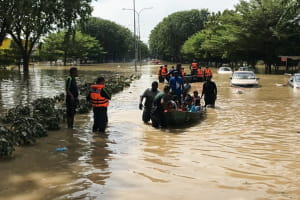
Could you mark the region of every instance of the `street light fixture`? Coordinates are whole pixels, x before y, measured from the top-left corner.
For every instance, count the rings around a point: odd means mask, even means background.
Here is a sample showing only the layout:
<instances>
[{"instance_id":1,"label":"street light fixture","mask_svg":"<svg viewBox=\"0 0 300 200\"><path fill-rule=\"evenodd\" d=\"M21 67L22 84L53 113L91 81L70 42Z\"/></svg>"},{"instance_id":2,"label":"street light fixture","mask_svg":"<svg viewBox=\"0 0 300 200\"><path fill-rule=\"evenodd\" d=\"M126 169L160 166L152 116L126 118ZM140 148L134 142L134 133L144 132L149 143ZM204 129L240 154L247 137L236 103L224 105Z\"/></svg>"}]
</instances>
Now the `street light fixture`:
<instances>
[{"instance_id":1,"label":"street light fixture","mask_svg":"<svg viewBox=\"0 0 300 200\"><path fill-rule=\"evenodd\" d=\"M142 11L147 9L151 9L154 7L147 7L143 8L138 11L135 10L135 6L134 4L134 9L124 8L121 10L133 10L136 15L137 15L138 19L138 42L136 42L136 35L135 26L134 29L135 45L135 47L138 47L138 51L139 63L141 67L141 46L139 45L140 37L141 36L140 33L140 15ZM134 27L135 25L135 17L134 19ZM136 54L136 50L135 48L135 52Z\"/></svg>"}]
</instances>

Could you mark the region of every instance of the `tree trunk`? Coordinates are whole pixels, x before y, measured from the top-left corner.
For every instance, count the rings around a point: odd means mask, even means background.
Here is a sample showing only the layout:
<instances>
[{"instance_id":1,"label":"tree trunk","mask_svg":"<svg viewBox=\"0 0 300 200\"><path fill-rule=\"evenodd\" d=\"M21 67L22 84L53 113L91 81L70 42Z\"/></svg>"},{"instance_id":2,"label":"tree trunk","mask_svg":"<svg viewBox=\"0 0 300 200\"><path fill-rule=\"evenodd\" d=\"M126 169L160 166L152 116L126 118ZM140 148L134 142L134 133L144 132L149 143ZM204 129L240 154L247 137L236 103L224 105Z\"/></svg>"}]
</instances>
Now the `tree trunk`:
<instances>
[{"instance_id":1,"label":"tree trunk","mask_svg":"<svg viewBox=\"0 0 300 200\"><path fill-rule=\"evenodd\" d=\"M30 54L29 55L25 52L24 51L22 56L23 60L23 72L28 73L29 72L29 68Z\"/></svg>"}]
</instances>

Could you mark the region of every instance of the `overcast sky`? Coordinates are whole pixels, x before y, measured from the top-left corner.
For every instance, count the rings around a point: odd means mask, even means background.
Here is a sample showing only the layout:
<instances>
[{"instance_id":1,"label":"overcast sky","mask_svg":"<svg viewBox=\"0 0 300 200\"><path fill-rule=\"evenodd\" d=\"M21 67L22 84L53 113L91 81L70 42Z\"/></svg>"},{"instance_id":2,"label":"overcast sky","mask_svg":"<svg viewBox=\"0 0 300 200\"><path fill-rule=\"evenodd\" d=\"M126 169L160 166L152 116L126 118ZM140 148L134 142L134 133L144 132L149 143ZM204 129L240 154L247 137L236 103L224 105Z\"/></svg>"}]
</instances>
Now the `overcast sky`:
<instances>
[{"instance_id":1,"label":"overcast sky","mask_svg":"<svg viewBox=\"0 0 300 200\"><path fill-rule=\"evenodd\" d=\"M141 41L147 42L151 31L154 27L166 17L171 14L178 11L188 10L195 9L207 9L211 12L222 11L225 9L233 9L235 4L239 3L239 0L135 0L135 6L137 12L141 11L140 14L140 23ZM123 8L129 9L133 9L133 0L98 0L92 3L94 10L92 16L98 17L112 21L124 26L128 28L133 32L133 26L134 22L133 17L133 10L123 10ZM149 8L152 7L152 9L142 9L145 8ZM136 24L138 19L136 17Z\"/></svg>"}]
</instances>

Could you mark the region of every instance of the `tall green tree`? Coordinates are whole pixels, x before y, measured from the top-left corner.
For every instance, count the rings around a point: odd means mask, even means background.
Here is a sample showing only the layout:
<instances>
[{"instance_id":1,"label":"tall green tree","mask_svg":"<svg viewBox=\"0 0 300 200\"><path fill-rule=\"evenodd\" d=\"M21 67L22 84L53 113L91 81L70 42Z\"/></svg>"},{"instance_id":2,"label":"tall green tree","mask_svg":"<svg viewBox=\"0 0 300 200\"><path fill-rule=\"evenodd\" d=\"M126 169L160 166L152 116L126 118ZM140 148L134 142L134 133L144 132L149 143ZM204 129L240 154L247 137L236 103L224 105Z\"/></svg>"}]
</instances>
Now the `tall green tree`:
<instances>
[{"instance_id":1,"label":"tall green tree","mask_svg":"<svg viewBox=\"0 0 300 200\"><path fill-rule=\"evenodd\" d=\"M34 47L39 41L41 37L54 30L59 29L66 27L69 29L76 23L76 20L80 19L84 20L88 16L89 16L92 10L90 6L91 0L71 0L73 1L65 0L10 0L14 1L15 9L12 16L14 18L14 22L10 28L9 33L19 47L22 54L23 64L23 68L24 72L28 72L29 66L30 57L32 53Z\"/></svg>"},{"instance_id":2,"label":"tall green tree","mask_svg":"<svg viewBox=\"0 0 300 200\"><path fill-rule=\"evenodd\" d=\"M194 35L183 45L182 52L187 56L197 56L211 60L221 60L225 59L233 62L246 61L253 65L259 60L262 60L266 63L267 69L270 73L271 65L279 61L278 55L295 55L299 54L300 24L299 25L300 17L299 1L293 0L252 0L248 1L241 1L236 7L236 11L228 11L226 10L222 13L212 14L209 18L204 30Z\"/></svg>"},{"instance_id":3,"label":"tall green tree","mask_svg":"<svg viewBox=\"0 0 300 200\"><path fill-rule=\"evenodd\" d=\"M195 10L177 12L172 14L165 18L151 31L149 42L151 54L154 58L155 57L166 60L175 61L180 61L182 58L180 51L181 47L188 38L195 33L203 29L209 13L206 9L199 10L193 9Z\"/></svg>"},{"instance_id":4,"label":"tall green tree","mask_svg":"<svg viewBox=\"0 0 300 200\"><path fill-rule=\"evenodd\" d=\"M243 42L244 48L253 49L254 54L259 58L265 61L267 67L267 71L270 72L272 64L279 60L278 56L283 52L290 47L294 47L295 49L299 49L299 46L294 43L299 40L300 35L299 28L299 18L300 12L298 0L251 0L250 2L242 1L236 7L237 12L242 16L242 28L245 33L240 37Z\"/></svg>"},{"instance_id":5,"label":"tall green tree","mask_svg":"<svg viewBox=\"0 0 300 200\"><path fill-rule=\"evenodd\" d=\"M100 42L107 53L105 56L105 61L121 61L135 58L134 57L134 38L132 32L128 29L122 26L110 21L99 18L92 17L79 28L84 33L88 34L96 38Z\"/></svg>"},{"instance_id":6,"label":"tall green tree","mask_svg":"<svg viewBox=\"0 0 300 200\"><path fill-rule=\"evenodd\" d=\"M13 23L14 17L12 17L14 12L15 12L15 1L9 0L0 0L0 47L2 44L3 40L4 40L6 35L10 29Z\"/></svg>"},{"instance_id":7,"label":"tall green tree","mask_svg":"<svg viewBox=\"0 0 300 200\"><path fill-rule=\"evenodd\" d=\"M61 58L64 62L64 65L66 65L67 60L75 61L79 59L81 62L85 62L88 60L95 60L99 62L102 58L102 56L106 53L103 48L96 39L86 34L82 34L81 32L77 31L75 33L66 43L65 40L67 32L65 31L59 31L61 32L51 34L45 38L40 52L40 56L47 60L51 61L56 61Z\"/></svg>"}]
</instances>

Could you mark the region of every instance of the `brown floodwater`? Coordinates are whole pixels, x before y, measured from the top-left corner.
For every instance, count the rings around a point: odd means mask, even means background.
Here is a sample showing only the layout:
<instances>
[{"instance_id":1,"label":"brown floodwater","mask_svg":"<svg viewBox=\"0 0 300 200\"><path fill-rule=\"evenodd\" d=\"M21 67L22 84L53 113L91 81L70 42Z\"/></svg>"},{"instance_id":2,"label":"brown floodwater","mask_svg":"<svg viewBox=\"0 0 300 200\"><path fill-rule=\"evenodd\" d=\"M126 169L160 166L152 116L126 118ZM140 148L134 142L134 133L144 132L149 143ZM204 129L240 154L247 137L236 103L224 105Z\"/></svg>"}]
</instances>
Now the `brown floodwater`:
<instances>
[{"instance_id":1,"label":"brown floodwater","mask_svg":"<svg viewBox=\"0 0 300 200\"><path fill-rule=\"evenodd\" d=\"M300 117L300 90L285 86L289 77L282 75L267 75L259 74L261 88L232 88L229 84L229 75L218 75L215 70L214 79L218 88L218 97L215 109L207 109L206 117L198 123L188 126L166 129L155 129L141 121L141 112L138 108L139 97L146 88L150 87L152 81L156 80L158 66L145 65L137 68L142 74L141 79L134 81L130 87L113 96L109 109L109 124L106 137L92 133L92 113L77 115L74 130L63 127L60 131L50 131L48 137L38 139L35 145L16 148L11 159L0 160L0 199L6 200L95 199L149 200L155 199L172 200L176 199L201 200L221 199L230 200L295 200L300 199L300 126L297 121ZM68 72L65 67L54 67L37 66L30 70L29 78L18 76L0 81L0 109L2 113L17 104L30 102L39 97L52 97L64 91L64 80ZM134 66L119 64L109 64L94 67L83 66L79 67L80 80L92 81L99 74L115 71L134 73ZM192 91L196 89L201 92L202 83L192 83ZM56 147L68 147L67 151L55 152Z\"/></svg>"}]
</instances>

